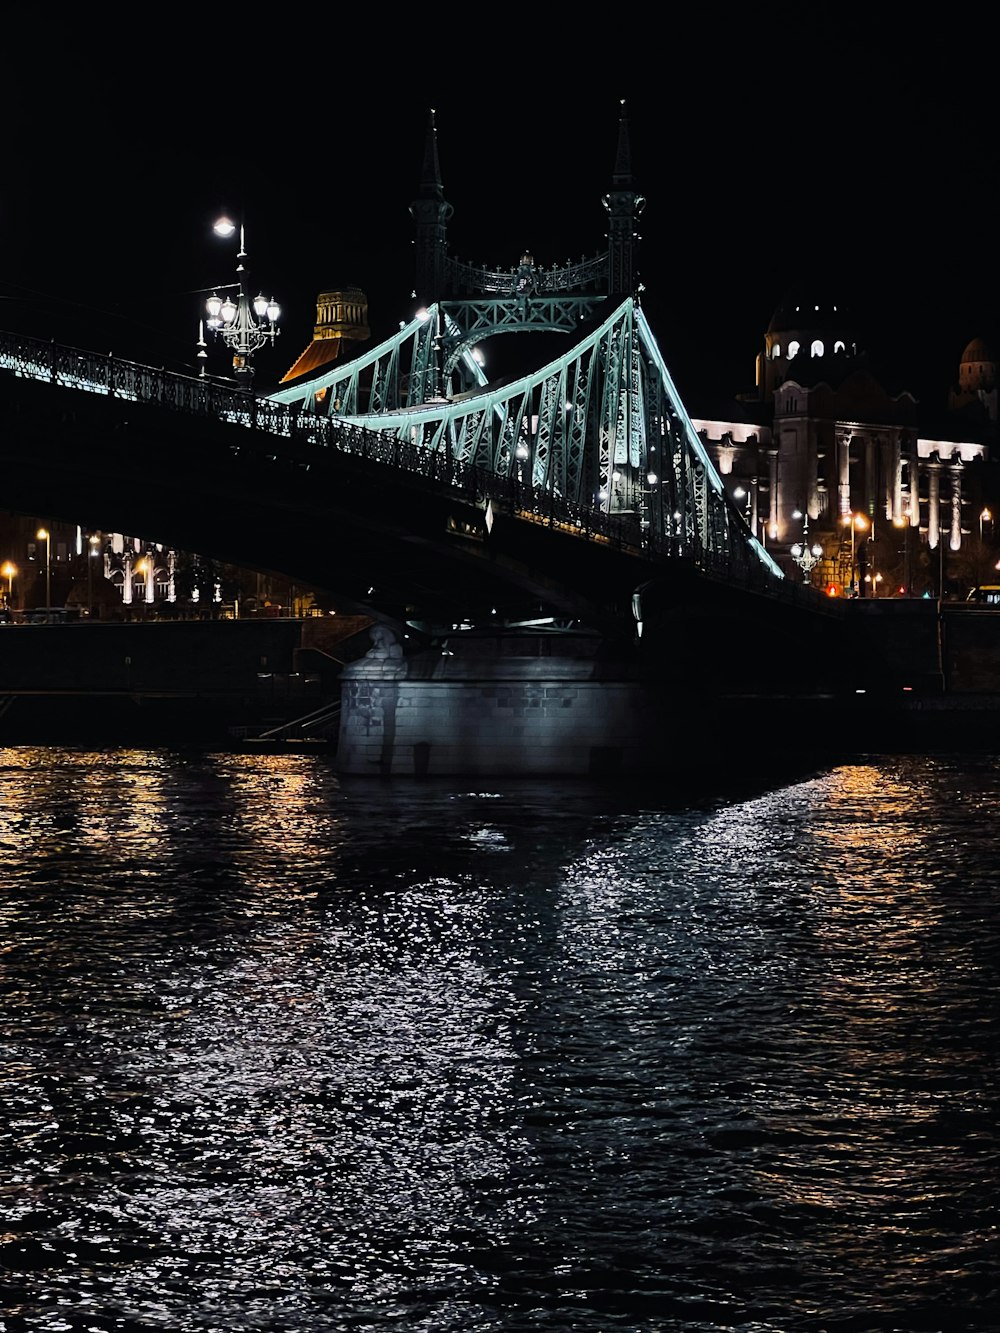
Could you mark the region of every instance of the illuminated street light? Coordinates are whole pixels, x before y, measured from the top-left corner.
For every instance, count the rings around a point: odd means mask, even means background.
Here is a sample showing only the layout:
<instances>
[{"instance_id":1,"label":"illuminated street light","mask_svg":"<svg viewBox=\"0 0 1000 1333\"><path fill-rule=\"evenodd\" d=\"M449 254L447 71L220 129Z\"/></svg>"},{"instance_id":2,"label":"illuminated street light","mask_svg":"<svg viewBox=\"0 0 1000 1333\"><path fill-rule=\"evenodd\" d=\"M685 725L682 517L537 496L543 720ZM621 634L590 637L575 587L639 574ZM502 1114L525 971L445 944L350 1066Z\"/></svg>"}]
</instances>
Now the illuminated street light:
<instances>
[{"instance_id":1,"label":"illuminated street light","mask_svg":"<svg viewBox=\"0 0 1000 1333\"><path fill-rule=\"evenodd\" d=\"M155 564L153 556L147 552L137 562L134 568L134 572L142 576L143 582L142 602L144 611L155 599L155 586L154 582Z\"/></svg>"},{"instance_id":2,"label":"illuminated street light","mask_svg":"<svg viewBox=\"0 0 1000 1333\"><path fill-rule=\"evenodd\" d=\"M842 523L850 527L851 545L851 564L850 568L851 574L851 595L857 595L858 587L856 575L856 542L855 533L866 529L868 525L867 519L861 514L849 513L843 517Z\"/></svg>"},{"instance_id":3,"label":"illuminated street light","mask_svg":"<svg viewBox=\"0 0 1000 1333\"><path fill-rule=\"evenodd\" d=\"M89 552L87 564L88 578L88 615L92 617L93 611L93 559L99 555L100 536L93 534L89 536Z\"/></svg>"},{"instance_id":4,"label":"illuminated street light","mask_svg":"<svg viewBox=\"0 0 1000 1333\"><path fill-rule=\"evenodd\" d=\"M865 575L865 582L871 585L873 598L878 596L878 585L883 581L883 576L880 572L873 576L869 573Z\"/></svg>"},{"instance_id":5,"label":"illuminated street light","mask_svg":"<svg viewBox=\"0 0 1000 1333\"><path fill-rule=\"evenodd\" d=\"M240 387L248 391L252 388L253 371L252 356L270 341L272 345L280 330L277 324L281 309L272 298L266 298L262 293L251 299L247 293L245 233L241 224L236 282L222 285L213 291L206 301L207 320L203 319L199 327L198 358L206 358L205 328L224 342L233 351L233 370ZM236 225L226 218L220 218L212 228L218 236L227 237L235 233Z\"/></svg>"},{"instance_id":6,"label":"illuminated street light","mask_svg":"<svg viewBox=\"0 0 1000 1333\"><path fill-rule=\"evenodd\" d=\"M4 562L0 569L0 575L7 578L8 582L7 604L8 608L12 605L12 589L13 579L17 573L17 567L9 560Z\"/></svg>"},{"instance_id":7,"label":"illuminated street light","mask_svg":"<svg viewBox=\"0 0 1000 1333\"><path fill-rule=\"evenodd\" d=\"M988 522L992 521L992 514L988 507L984 507L979 515L979 549L976 555L976 595L978 600L981 588L981 581L980 572L982 565L982 560L984 536L984 522Z\"/></svg>"},{"instance_id":8,"label":"illuminated street light","mask_svg":"<svg viewBox=\"0 0 1000 1333\"><path fill-rule=\"evenodd\" d=\"M744 515L749 525L753 526L752 510L753 508L751 491L741 486L737 486L733 493L733 498L741 502Z\"/></svg>"},{"instance_id":9,"label":"illuminated street light","mask_svg":"<svg viewBox=\"0 0 1000 1333\"><path fill-rule=\"evenodd\" d=\"M38 540L44 540L46 544L46 561L45 565L46 581L46 610L51 609L51 535L48 529L44 528L40 528L36 534Z\"/></svg>"},{"instance_id":10,"label":"illuminated street light","mask_svg":"<svg viewBox=\"0 0 1000 1333\"><path fill-rule=\"evenodd\" d=\"M911 576L911 564L909 522L905 517L893 518L893 525L901 531L902 541L903 573L903 584L900 591L907 596L911 595L910 580Z\"/></svg>"}]
</instances>

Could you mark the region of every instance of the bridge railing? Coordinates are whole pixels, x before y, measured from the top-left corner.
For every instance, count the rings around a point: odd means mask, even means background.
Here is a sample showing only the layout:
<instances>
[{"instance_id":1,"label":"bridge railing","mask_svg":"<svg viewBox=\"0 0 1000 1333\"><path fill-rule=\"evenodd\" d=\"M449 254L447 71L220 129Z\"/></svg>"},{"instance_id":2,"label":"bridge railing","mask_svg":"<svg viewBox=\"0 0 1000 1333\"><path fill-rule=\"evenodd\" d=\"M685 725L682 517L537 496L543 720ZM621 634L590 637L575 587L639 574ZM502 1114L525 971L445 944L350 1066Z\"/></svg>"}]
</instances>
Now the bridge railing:
<instances>
[{"instance_id":1,"label":"bridge railing","mask_svg":"<svg viewBox=\"0 0 1000 1333\"><path fill-rule=\"evenodd\" d=\"M283 405L205 378L189 376L17 334L0 332L0 370L70 389L106 395L124 402L148 403L187 414L206 416L325 450L333 450L410 474L444 487L473 506L498 509L524 521L539 523L558 531L647 557L685 560L705 573L734 582L732 552L690 549L680 534L652 529L634 514L622 515L567 500L555 492L457 460L441 450L430 450L387 431L381 432L305 411L298 405ZM783 590L760 569L749 563L738 581L772 594Z\"/></svg>"}]
</instances>

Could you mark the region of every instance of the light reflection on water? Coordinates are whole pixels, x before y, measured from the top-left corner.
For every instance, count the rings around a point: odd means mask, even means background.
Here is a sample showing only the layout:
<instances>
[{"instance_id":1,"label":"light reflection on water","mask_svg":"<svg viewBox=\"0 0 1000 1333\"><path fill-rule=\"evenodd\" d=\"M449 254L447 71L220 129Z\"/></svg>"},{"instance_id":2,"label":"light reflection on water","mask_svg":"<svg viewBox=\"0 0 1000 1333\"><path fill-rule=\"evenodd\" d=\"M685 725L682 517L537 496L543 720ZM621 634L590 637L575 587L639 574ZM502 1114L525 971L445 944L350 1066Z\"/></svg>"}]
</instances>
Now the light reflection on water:
<instances>
[{"instance_id":1,"label":"light reflection on water","mask_svg":"<svg viewBox=\"0 0 1000 1333\"><path fill-rule=\"evenodd\" d=\"M322 757L12 748L0 751L0 988L0 1163L0 1330L202 1330L316 1333L320 1330L660 1330L849 1333L997 1330L997 891L992 823L1000 782L991 759L871 759L762 789L700 795L570 784L342 783Z\"/></svg>"}]
</instances>

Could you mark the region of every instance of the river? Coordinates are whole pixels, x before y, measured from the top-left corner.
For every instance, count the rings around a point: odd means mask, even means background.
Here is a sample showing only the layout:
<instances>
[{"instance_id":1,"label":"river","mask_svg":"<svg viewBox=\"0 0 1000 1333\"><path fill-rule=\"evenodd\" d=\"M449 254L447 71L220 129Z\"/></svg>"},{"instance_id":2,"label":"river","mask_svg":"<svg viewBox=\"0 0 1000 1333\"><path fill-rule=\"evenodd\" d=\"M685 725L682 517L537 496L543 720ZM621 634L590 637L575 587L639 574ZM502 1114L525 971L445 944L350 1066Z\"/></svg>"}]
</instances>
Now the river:
<instances>
[{"instance_id":1,"label":"river","mask_svg":"<svg viewBox=\"0 0 1000 1333\"><path fill-rule=\"evenodd\" d=\"M997 1184L1000 1153L997 818L1000 772L994 756L860 756L846 764L709 789L579 782L382 781L339 778L327 755L12 747L0 751L3 892L0 896L0 1329L5 1333L331 1333L406 1329L426 1333L965 1333L999 1330Z\"/></svg>"}]
</instances>

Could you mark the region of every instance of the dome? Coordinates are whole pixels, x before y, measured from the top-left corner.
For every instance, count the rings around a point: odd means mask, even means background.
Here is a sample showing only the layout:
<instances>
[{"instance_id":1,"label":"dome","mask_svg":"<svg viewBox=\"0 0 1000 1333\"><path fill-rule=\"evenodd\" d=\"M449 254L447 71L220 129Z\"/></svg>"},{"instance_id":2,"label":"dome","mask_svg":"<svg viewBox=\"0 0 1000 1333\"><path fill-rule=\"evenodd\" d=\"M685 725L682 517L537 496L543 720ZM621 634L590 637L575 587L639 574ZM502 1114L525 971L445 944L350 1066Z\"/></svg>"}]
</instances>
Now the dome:
<instances>
[{"instance_id":1,"label":"dome","mask_svg":"<svg viewBox=\"0 0 1000 1333\"><path fill-rule=\"evenodd\" d=\"M987 344L980 338L974 338L966 346L961 358L961 364L988 362L993 362L994 359Z\"/></svg>"},{"instance_id":2,"label":"dome","mask_svg":"<svg viewBox=\"0 0 1000 1333\"><path fill-rule=\"evenodd\" d=\"M767 330L768 334L783 333L806 330L817 333L836 333L852 328L853 316L845 301L829 294L803 288L790 291L776 309Z\"/></svg>"},{"instance_id":3,"label":"dome","mask_svg":"<svg viewBox=\"0 0 1000 1333\"><path fill-rule=\"evenodd\" d=\"M853 313L843 299L830 293L828 285L815 288L804 284L790 290L775 311L764 338L762 368L758 370L758 380L765 394L770 394L790 376L801 384L821 382L838 383L856 367L859 351L857 338L853 325Z\"/></svg>"}]
</instances>

